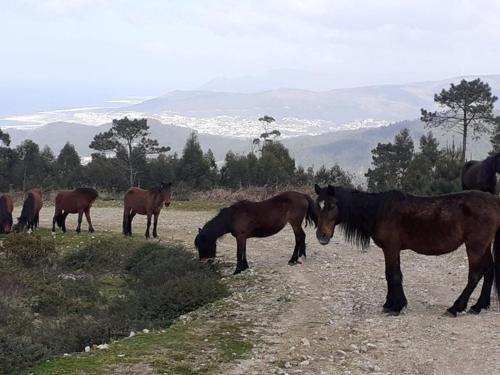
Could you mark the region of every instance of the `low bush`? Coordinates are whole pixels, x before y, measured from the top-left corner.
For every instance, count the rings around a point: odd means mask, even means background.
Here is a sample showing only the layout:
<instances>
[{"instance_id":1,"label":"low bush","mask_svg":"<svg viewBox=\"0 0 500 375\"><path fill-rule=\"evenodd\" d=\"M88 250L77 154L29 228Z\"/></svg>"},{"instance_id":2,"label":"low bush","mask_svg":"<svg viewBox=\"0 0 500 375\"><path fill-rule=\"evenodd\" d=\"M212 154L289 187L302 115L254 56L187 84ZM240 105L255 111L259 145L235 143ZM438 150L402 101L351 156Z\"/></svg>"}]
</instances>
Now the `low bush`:
<instances>
[{"instance_id":1,"label":"low bush","mask_svg":"<svg viewBox=\"0 0 500 375\"><path fill-rule=\"evenodd\" d=\"M55 242L53 239L42 238L39 234L34 235L18 234L14 233L8 236L7 236L3 243L3 247L7 260L13 261L21 264L25 267L28 268L41 265L47 265L51 263L56 253Z\"/></svg>"},{"instance_id":2,"label":"low bush","mask_svg":"<svg viewBox=\"0 0 500 375\"><path fill-rule=\"evenodd\" d=\"M53 239L24 235L9 235L4 242L5 257L0 258L0 280L10 280L4 284L0 283L0 318L0 372L7 372L28 367L49 356L75 351L81 351L85 346L101 343L126 336L133 330L168 326L176 317L228 294L216 270L199 262L180 245L164 245L126 240L121 238L93 239L72 251L56 252Z\"/></svg>"}]
</instances>

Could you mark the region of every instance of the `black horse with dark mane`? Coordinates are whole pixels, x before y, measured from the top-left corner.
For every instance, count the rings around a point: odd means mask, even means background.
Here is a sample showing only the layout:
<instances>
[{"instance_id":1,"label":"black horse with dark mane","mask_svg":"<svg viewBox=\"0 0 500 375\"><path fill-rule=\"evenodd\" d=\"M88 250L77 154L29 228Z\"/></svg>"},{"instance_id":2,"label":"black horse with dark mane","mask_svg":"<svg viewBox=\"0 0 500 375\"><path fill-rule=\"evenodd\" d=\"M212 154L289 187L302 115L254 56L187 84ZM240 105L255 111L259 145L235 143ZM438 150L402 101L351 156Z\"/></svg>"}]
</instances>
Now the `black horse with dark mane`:
<instances>
[{"instance_id":1,"label":"black horse with dark mane","mask_svg":"<svg viewBox=\"0 0 500 375\"><path fill-rule=\"evenodd\" d=\"M460 245L465 244L469 265L468 283L462 293L448 311L453 317L466 309L469 298L480 280L484 275L484 281L480 296L475 305L469 311L476 314L490 306L490 298L494 277L497 293L500 299L500 200L497 196L479 191L471 191L431 197L417 197L397 191L378 193L369 193L333 186L322 188L316 185L318 211L318 221L317 236L319 242L324 245L328 244L338 224L343 229L346 239L364 248L368 246L371 238L384 252L388 290L384 311L393 314L398 314L407 304L402 284L403 277L400 267L400 251L407 249L426 255L440 255L455 251ZM493 259L490 245L494 242Z\"/></svg>"},{"instance_id":2,"label":"black horse with dark mane","mask_svg":"<svg viewBox=\"0 0 500 375\"><path fill-rule=\"evenodd\" d=\"M472 160L465 163L462 170L462 190L479 190L496 194L496 173L500 172L500 152L481 161Z\"/></svg>"},{"instance_id":3,"label":"black horse with dark mane","mask_svg":"<svg viewBox=\"0 0 500 375\"><path fill-rule=\"evenodd\" d=\"M216 243L217 239L227 233L231 233L236 238L237 244L237 261L236 274L249 268L246 256L246 242L249 237L267 237L275 234L282 230L287 223L291 225L295 235L295 247L289 264L298 264L300 256L306 257L305 233L302 228L303 220L308 224L317 223L317 216L314 201L308 195L296 192L288 191L277 195L269 199L259 202L241 201L223 209L201 229L195 239L195 245L199 252L200 260L216 257Z\"/></svg>"}]
</instances>

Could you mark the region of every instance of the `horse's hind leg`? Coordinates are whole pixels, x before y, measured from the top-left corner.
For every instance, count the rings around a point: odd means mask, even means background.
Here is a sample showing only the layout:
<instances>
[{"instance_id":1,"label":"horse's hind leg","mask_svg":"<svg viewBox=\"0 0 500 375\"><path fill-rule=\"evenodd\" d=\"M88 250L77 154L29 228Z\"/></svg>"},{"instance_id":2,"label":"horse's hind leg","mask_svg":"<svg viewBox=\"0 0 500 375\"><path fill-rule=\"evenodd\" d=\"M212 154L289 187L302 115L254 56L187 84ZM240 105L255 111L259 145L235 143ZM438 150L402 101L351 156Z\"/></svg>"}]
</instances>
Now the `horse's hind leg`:
<instances>
[{"instance_id":1,"label":"horse's hind leg","mask_svg":"<svg viewBox=\"0 0 500 375\"><path fill-rule=\"evenodd\" d=\"M470 313L477 314L483 309L487 309L490 307L491 295L491 291L493 283L494 277L494 267L493 258L491 252L490 246L489 245L482 259L483 273L484 277L482 289L479 298L476 303L476 304L471 307L469 311Z\"/></svg>"},{"instance_id":2,"label":"horse's hind leg","mask_svg":"<svg viewBox=\"0 0 500 375\"><path fill-rule=\"evenodd\" d=\"M93 233L95 231L93 227L90 215L90 207L89 207L84 210L85 215L88 225L88 229L90 233Z\"/></svg>"},{"instance_id":3,"label":"horse's hind leg","mask_svg":"<svg viewBox=\"0 0 500 375\"><path fill-rule=\"evenodd\" d=\"M462 293L451 307L447 309L448 313L453 316L457 316L457 313L462 312L466 309L468 301L472 293L483 275L482 258L483 260L483 252L479 251L475 251L476 248L472 248L466 245L466 249L468 257L469 264L469 268L468 281L466 286Z\"/></svg>"},{"instance_id":4,"label":"horse's hind leg","mask_svg":"<svg viewBox=\"0 0 500 375\"><path fill-rule=\"evenodd\" d=\"M300 263L299 257L303 256L306 257L305 233L300 224L292 224L293 229L295 237L295 247L291 258L287 264L294 265Z\"/></svg>"}]
</instances>

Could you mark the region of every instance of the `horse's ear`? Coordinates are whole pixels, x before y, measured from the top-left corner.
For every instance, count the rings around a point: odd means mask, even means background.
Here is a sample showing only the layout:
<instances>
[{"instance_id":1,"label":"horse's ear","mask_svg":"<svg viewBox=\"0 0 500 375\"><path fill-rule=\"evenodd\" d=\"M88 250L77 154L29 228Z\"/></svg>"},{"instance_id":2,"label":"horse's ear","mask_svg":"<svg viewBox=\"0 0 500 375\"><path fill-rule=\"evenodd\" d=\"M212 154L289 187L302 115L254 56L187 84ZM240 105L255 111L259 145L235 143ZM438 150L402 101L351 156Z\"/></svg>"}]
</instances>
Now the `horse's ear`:
<instances>
[{"instance_id":1,"label":"horse's ear","mask_svg":"<svg viewBox=\"0 0 500 375\"><path fill-rule=\"evenodd\" d=\"M328 185L327 190L328 188L328 193L333 196L335 196L335 187L331 185Z\"/></svg>"},{"instance_id":2,"label":"horse's ear","mask_svg":"<svg viewBox=\"0 0 500 375\"><path fill-rule=\"evenodd\" d=\"M322 189L321 188L318 184L315 184L314 187L316 194L318 195L320 194Z\"/></svg>"},{"instance_id":3,"label":"horse's ear","mask_svg":"<svg viewBox=\"0 0 500 375\"><path fill-rule=\"evenodd\" d=\"M202 229L200 228L198 228L198 233L201 233Z\"/></svg>"}]
</instances>

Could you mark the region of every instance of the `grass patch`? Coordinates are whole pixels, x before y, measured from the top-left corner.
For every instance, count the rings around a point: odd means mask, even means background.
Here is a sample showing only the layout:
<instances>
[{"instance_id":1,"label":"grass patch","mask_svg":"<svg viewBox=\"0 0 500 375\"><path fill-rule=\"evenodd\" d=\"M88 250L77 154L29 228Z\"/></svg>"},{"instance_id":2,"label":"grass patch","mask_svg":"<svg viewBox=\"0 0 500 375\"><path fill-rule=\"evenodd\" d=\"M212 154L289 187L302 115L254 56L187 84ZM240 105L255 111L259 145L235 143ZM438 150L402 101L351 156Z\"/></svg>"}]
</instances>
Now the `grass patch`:
<instances>
[{"instance_id":1,"label":"grass patch","mask_svg":"<svg viewBox=\"0 0 500 375\"><path fill-rule=\"evenodd\" d=\"M128 336L131 330L168 327L178 316L228 294L215 269L199 262L179 244L163 244L134 240L111 234L93 235L59 234L54 237L47 232L41 231L34 235L13 234L4 238L0 252L0 369L6 373L28 367L46 358L70 352L82 351L84 347L102 343ZM68 372L60 372L50 367L54 362L46 362L40 367L49 366L48 374L71 373L73 367L90 374L101 365L99 353L90 356L63 358L62 370L69 368ZM160 334L135 337L126 341L127 351L132 358L173 339ZM114 346L116 350L126 350L118 343ZM85 364L79 359L89 357Z\"/></svg>"},{"instance_id":2,"label":"grass patch","mask_svg":"<svg viewBox=\"0 0 500 375\"><path fill-rule=\"evenodd\" d=\"M177 322L163 332L156 331L148 334L141 334L131 338L114 343L109 349L88 354L82 353L74 354L69 357L56 358L42 363L34 368L20 374L53 375L84 374L88 375L112 373L118 373L130 366L138 365L151 368L157 372L169 374L201 374L213 372L220 363L231 361L246 356L253 346L245 341L241 335L241 327L231 323L216 323L212 321L196 320L188 323ZM203 358L203 362L192 360L197 356Z\"/></svg>"}]
</instances>

